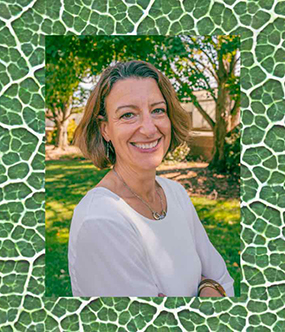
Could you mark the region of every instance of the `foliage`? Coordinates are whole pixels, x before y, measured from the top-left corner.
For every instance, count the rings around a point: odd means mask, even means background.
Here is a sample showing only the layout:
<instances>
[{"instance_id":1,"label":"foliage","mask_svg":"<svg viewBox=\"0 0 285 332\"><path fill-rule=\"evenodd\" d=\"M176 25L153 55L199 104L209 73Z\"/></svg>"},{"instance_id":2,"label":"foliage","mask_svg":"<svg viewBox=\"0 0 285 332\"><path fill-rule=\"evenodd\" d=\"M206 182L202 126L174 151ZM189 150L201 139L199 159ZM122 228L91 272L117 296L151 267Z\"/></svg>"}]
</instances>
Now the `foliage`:
<instances>
[{"instance_id":1,"label":"foliage","mask_svg":"<svg viewBox=\"0 0 285 332\"><path fill-rule=\"evenodd\" d=\"M205 162L206 160L206 158L204 156L200 155L196 154L198 155L194 155L191 153L191 149L190 151L187 155L185 159L188 162Z\"/></svg>"},{"instance_id":2,"label":"foliage","mask_svg":"<svg viewBox=\"0 0 285 332\"><path fill-rule=\"evenodd\" d=\"M78 91L80 82L86 74L86 70L88 69L88 65L83 59L78 57L74 51L74 43L77 39L74 37L55 36L57 37L46 37L46 84L45 97L46 103L46 117L52 120L55 124L56 130L55 129L56 136L55 145L61 147L65 147L68 142L67 128L69 120L72 114L77 111L76 104L78 97L75 96L75 92Z\"/></svg>"},{"instance_id":3,"label":"foliage","mask_svg":"<svg viewBox=\"0 0 285 332\"><path fill-rule=\"evenodd\" d=\"M47 38L47 74L46 78L47 86L47 105L51 117L57 117L61 114L61 124L71 115L72 111L68 106L74 97L74 92L79 86L79 82L86 77L96 76L109 65L117 61L125 61L133 59L144 60L153 64L163 72L166 76L170 78L181 102L192 102L209 124L213 130L215 138L214 160L212 167L217 163L221 168L225 165L223 152L227 125L231 117L235 115L239 108L240 98L238 73L236 69L238 59L239 37L235 36L103 36L57 36ZM211 118L196 98L195 91L201 89L206 91L209 98L213 99L216 104L216 119ZM58 120L56 125L60 126Z\"/></svg>"},{"instance_id":4,"label":"foliage","mask_svg":"<svg viewBox=\"0 0 285 332\"><path fill-rule=\"evenodd\" d=\"M176 148L172 153L170 152L166 155L165 159L166 161L181 162L185 160L190 151L190 150L189 146L185 143Z\"/></svg>"},{"instance_id":5,"label":"foliage","mask_svg":"<svg viewBox=\"0 0 285 332\"><path fill-rule=\"evenodd\" d=\"M74 119L72 119L68 122L67 131L67 140L69 144L71 144L73 140L74 133L77 126ZM51 131L47 132L46 137L46 143L48 144L55 145L58 129L56 126L55 129Z\"/></svg>"},{"instance_id":6,"label":"foliage","mask_svg":"<svg viewBox=\"0 0 285 332\"><path fill-rule=\"evenodd\" d=\"M55 130L47 131L46 132L46 144L50 145L54 145L55 144L56 134L56 128Z\"/></svg>"},{"instance_id":7,"label":"foliage","mask_svg":"<svg viewBox=\"0 0 285 332\"><path fill-rule=\"evenodd\" d=\"M89 162L76 160L66 161L46 161L46 245L47 249L46 254L46 296L71 296L70 278L69 280L67 255L68 251L68 234L73 211L75 207L84 195L100 181L108 171L99 171ZM212 242L227 261L226 262L230 273L235 280L235 291L238 296L239 292L239 252L240 242L239 236L240 230L240 211L238 199L228 201L222 200L213 200L203 197L191 197L192 200Z\"/></svg>"},{"instance_id":8,"label":"foliage","mask_svg":"<svg viewBox=\"0 0 285 332\"><path fill-rule=\"evenodd\" d=\"M240 149L241 151L240 143L240 139L241 135L240 126L236 126L232 131L227 134L226 139L225 147L226 165L226 170L234 176L239 178L240 176Z\"/></svg>"},{"instance_id":9,"label":"foliage","mask_svg":"<svg viewBox=\"0 0 285 332\"><path fill-rule=\"evenodd\" d=\"M68 142L71 144L73 140L74 133L77 126L74 119L72 119L71 121L70 119L67 129Z\"/></svg>"},{"instance_id":10,"label":"foliage","mask_svg":"<svg viewBox=\"0 0 285 332\"><path fill-rule=\"evenodd\" d=\"M199 104L193 92L196 90L204 90L208 92L208 95L216 101L217 97L214 90L219 84L219 72L223 69L227 69L227 78L226 82L227 88L234 100L239 100L239 78L236 71L237 57L237 51L239 47L239 38L236 36L199 36L195 37L187 36L173 36L165 39L157 49L158 63L167 53L167 60L161 62L160 67L168 77L174 80L174 85L178 94L179 99L183 102L193 102L197 107Z\"/></svg>"}]
</instances>

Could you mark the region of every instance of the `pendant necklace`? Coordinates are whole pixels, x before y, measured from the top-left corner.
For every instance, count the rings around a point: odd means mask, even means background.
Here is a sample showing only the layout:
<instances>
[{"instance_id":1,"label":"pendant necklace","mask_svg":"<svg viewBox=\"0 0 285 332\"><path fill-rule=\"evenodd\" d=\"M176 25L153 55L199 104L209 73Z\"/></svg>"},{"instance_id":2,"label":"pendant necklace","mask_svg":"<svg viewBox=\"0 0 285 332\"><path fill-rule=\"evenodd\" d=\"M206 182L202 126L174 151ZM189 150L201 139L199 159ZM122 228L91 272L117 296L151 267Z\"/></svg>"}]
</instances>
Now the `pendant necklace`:
<instances>
[{"instance_id":1,"label":"pendant necklace","mask_svg":"<svg viewBox=\"0 0 285 332\"><path fill-rule=\"evenodd\" d=\"M160 199L161 205L162 210L160 214L152 209L149 204L145 201L130 188L121 177L115 170L114 167L112 169L117 177L121 180L125 187L129 189L134 196L135 196L148 207L151 212L153 217L155 220L159 220L164 219L166 215L166 211L163 209L163 205L162 198L159 192L156 187L156 191Z\"/></svg>"}]
</instances>

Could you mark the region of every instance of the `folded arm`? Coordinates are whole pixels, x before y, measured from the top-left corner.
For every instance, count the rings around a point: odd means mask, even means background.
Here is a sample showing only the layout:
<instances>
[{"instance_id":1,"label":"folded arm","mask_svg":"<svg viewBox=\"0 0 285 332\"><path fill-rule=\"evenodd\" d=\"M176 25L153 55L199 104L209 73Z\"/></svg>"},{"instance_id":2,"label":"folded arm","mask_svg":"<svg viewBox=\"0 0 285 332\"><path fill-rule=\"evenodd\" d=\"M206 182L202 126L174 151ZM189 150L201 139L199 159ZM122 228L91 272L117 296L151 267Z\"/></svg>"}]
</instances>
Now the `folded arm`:
<instances>
[{"instance_id":1,"label":"folded arm","mask_svg":"<svg viewBox=\"0 0 285 332\"><path fill-rule=\"evenodd\" d=\"M207 234L198 216L193 204L189 198L188 194L185 189L181 186L179 186L181 190L183 198L185 210L189 218L189 225L191 229L197 252L201 262L202 272L201 281L203 277L212 279L219 283L224 289L228 297L234 296L233 280L227 270L227 268L223 258L212 244L209 239ZM203 289L200 296L222 296L215 290L208 287Z\"/></svg>"}]
</instances>

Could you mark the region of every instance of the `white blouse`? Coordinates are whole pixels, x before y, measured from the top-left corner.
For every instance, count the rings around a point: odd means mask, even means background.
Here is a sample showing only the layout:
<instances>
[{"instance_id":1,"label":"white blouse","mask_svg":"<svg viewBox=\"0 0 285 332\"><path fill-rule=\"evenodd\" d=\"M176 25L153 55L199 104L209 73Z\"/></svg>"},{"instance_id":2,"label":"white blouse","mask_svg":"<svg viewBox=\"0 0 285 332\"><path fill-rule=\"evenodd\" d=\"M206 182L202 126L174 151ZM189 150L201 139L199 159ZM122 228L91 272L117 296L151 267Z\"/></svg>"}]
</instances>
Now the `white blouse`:
<instances>
[{"instance_id":1,"label":"white blouse","mask_svg":"<svg viewBox=\"0 0 285 332\"><path fill-rule=\"evenodd\" d=\"M151 220L141 215L132 208L121 198L106 188L100 187L90 190L74 210L70 231L68 257L73 296L138 297L156 297L160 292L167 296L184 297L197 296L198 285L201 280L201 275L215 280L223 286L228 296L234 296L233 281L227 270L224 260L211 243L198 217L194 207L185 189L179 183L160 177L155 177L163 189L167 200L167 216L161 220Z\"/></svg>"}]
</instances>

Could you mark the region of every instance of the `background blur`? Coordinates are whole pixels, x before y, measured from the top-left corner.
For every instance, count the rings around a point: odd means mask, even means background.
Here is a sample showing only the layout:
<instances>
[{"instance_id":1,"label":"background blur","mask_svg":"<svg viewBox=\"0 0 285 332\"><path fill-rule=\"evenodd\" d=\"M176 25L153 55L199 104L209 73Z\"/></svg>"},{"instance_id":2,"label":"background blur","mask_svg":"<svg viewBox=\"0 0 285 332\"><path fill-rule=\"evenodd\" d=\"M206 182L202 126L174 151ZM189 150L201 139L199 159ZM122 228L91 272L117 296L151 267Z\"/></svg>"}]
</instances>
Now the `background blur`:
<instances>
[{"instance_id":1,"label":"background blur","mask_svg":"<svg viewBox=\"0 0 285 332\"><path fill-rule=\"evenodd\" d=\"M92 163L84 159L80 152L71 144L74 131L81 118L87 100L102 71L109 65L119 61L125 61L135 59L151 62L170 79L184 108L188 113L191 121L190 140L189 144L177 148L172 154L168 154L156 174L180 182L187 190L211 241L224 258L231 276L235 279L235 294L239 297L240 269L240 218L239 195L240 147L240 132L239 117L240 111L239 70L239 36L176 36L170 37L156 36L48 36L46 39L46 203L46 296L72 296L68 271L67 253L69 228L73 210L83 196L100 181L109 170L97 170Z\"/></svg>"}]
</instances>

